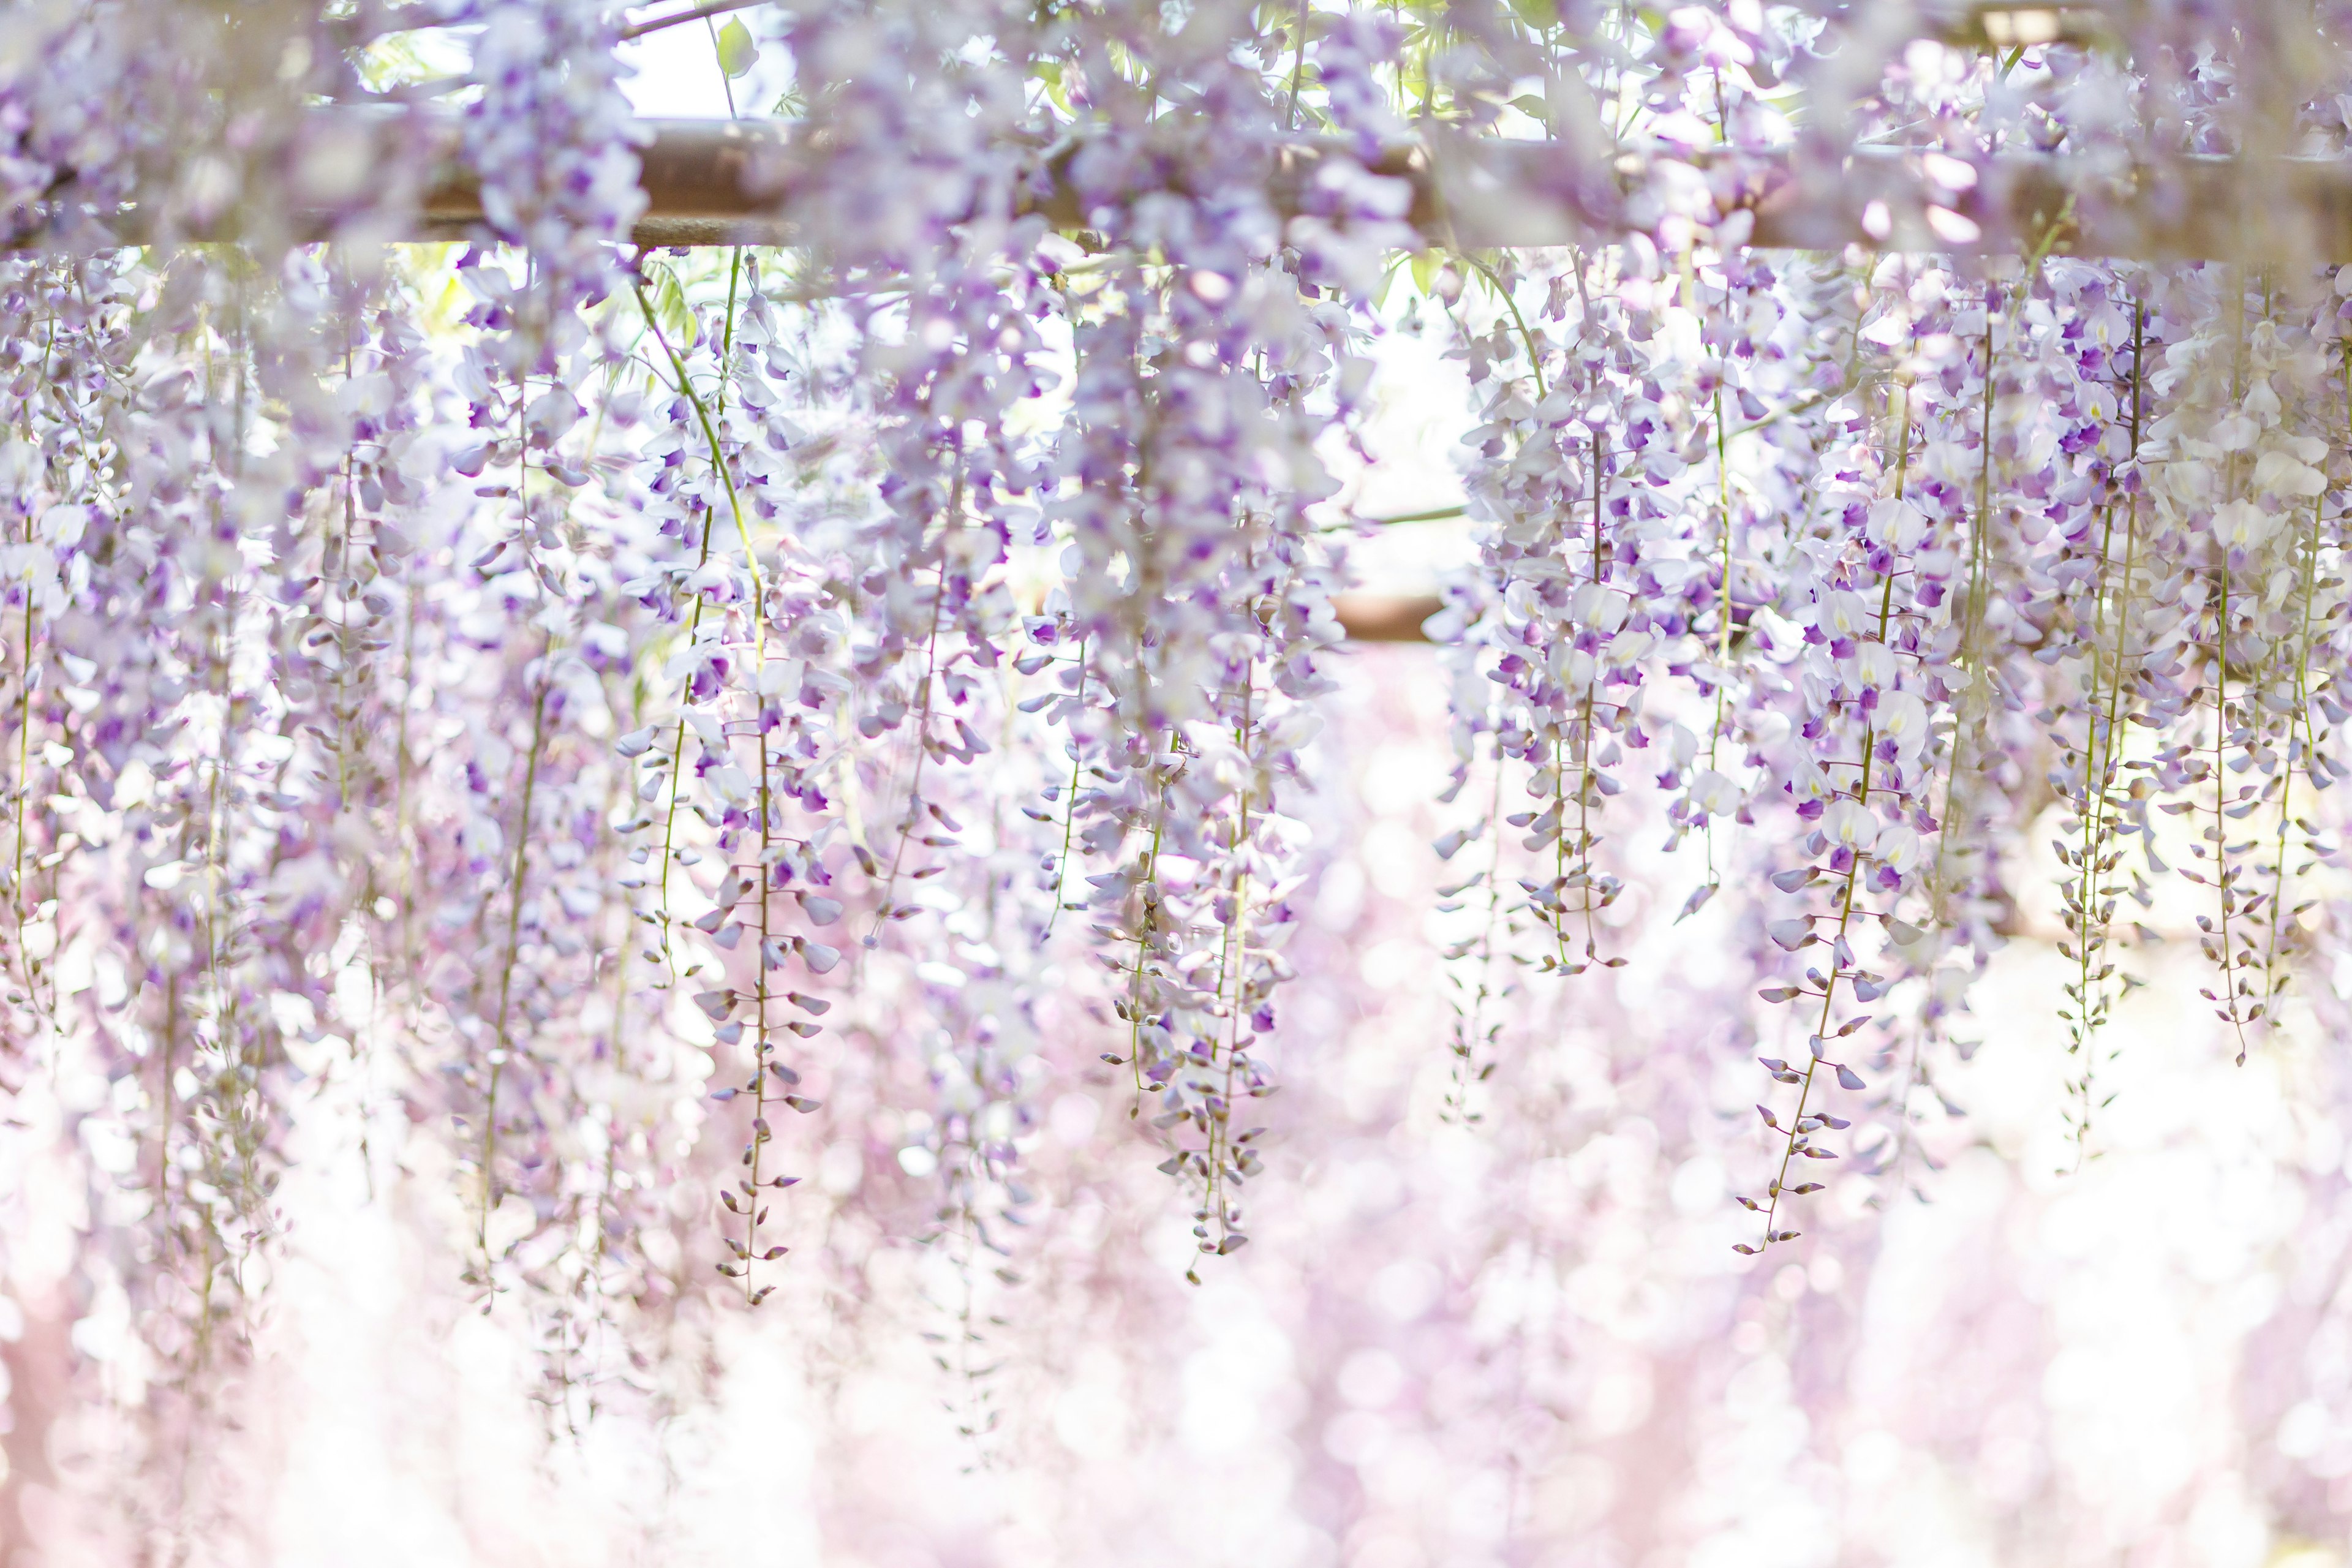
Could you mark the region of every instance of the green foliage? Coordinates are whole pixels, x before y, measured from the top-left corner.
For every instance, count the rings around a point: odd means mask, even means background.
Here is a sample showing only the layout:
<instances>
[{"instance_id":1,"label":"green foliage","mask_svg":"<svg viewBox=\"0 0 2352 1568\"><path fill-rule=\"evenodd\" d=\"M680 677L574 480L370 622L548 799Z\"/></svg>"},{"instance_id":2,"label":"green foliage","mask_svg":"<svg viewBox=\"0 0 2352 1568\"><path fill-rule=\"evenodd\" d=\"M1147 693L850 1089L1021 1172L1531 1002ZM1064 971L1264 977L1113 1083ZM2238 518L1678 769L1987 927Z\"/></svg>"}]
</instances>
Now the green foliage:
<instances>
[{"instance_id":1,"label":"green foliage","mask_svg":"<svg viewBox=\"0 0 2352 1568\"><path fill-rule=\"evenodd\" d=\"M721 70L730 80L740 79L748 74L759 58L759 51L749 29L740 17L730 18L718 33L717 45L719 61Z\"/></svg>"},{"instance_id":2,"label":"green foliage","mask_svg":"<svg viewBox=\"0 0 2352 1568\"><path fill-rule=\"evenodd\" d=\"M682 353L693 342L695 334L694 316L675 268L659 259L648 259L643 268L647 280L646 296L652 306L654 318L666 338Z\"/></svg>"}]
</instances>

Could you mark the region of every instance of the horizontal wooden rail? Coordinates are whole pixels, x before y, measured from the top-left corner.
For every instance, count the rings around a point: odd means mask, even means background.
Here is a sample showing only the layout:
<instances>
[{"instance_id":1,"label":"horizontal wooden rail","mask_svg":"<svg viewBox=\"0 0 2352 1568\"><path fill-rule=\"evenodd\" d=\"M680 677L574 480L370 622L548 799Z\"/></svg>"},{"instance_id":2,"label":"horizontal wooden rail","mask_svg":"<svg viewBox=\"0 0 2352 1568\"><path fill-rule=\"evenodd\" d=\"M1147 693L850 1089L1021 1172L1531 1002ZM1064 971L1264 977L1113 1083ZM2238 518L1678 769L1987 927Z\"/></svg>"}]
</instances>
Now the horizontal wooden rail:
<instances>
[{"instance_id":1,"label":"horizontal wooden rail","mask_svg":"<svg viewBox=\"0 0 2352 1568\"><path fill-rule=\"evenodd\" d=\"M1434 595L1408 595L1343 591L1331 596L1335 615L1349 640L1360 642L1429 642L1423 625L1444 607L1442 599Z\"/></svg>"},{"instance_id":2,"label":"horizontal wooden rail","mask_svg":"<svg viewBox=\"0 0 2352 1568\"><path fill-rule=\"evenodd\" d=\"M1427 139L1382 147L1364 165L1374 174L1403 183L1403 221L1424 245L1482 250L1605 243L1676 222L1663 208L1698 175L1727 201L1730 241L1768 248L1979 254L2069 254L2149 260L2213 259L2270 264L2352 262L2352 161L2183 155L2162 160L2004 154L1975 172L1924 149L1864 144L1823 165L1773 153L1738 155L1714 149L1676 159L1660 149L1595 158L1562 142L1466 137L1438 128ZM631 237L647 247L801 243L826 158L802 128L787 121L652 121L642 123L640 183L646 203ZM354 230L377 239L447 240L478 235L483 216L478 178L460 163L457 121L436 108L320 108L313 142L360 148L378 189L422 191L413 206L364 215ZM264 210L267 195L201 229L139 209L79 217L116 240L321 239L337 233L336 215L302 210L299 200ZM1303 138L1275 150L1262 173L1275 207L1290 215L1328 209L1325 174L1353 151L1328 138ZM1043 195L1023 200L1062 230L1083 236L1097 221L1064 173L1080 147L1075 141L1044 149ZM1181 126L1145 164L1166 170L1167 190L1182 195L1191 160ZM1974 183L1965 190L1933 184L1958 174ZM1657 182L1651 175L1670 163L1685 172ZM69 178L60 183L59 205L72 206ZM46 243L38 233L16 236L20 247Z\"/></svg>"},{"instance_id":3,"label":"horizontal wooden rail","mask_svg":"<svg viewBox=\"0 0 2352 1568\"><path fill-rule=\"evenodd\" d=\"M2182 155L2157 161L2003 153L1976 174L1970 189L1946 189L1931 181L1958 169L1949 159L1923 168L1925 150L1871 145L1818 170L1782 155L1693 155L1712 178L1734 189L1747 243L1768 248L1901 250L1953 254L2070 254L2151 260L2352 263L2352 162ZM1539 247L1612 240L1663 219L1646 176L1654 153L1595 163L1558 142L1471 139L1441 132L1427 142L1390 145L1368 163L1371 173L1408 183L1407 223L1426 244L1467 248ZM641 179L647 204L634 237L650 246L794 243L801 234L794 217L820 162L785 121L649 121ZM1265 174L1276 207L1294 213L1312 208L1320 174L1343 150L1330 140L1303 139L1278 151ZM481 220L478 184L454 170L433 181L418 212L415 237L457 237ZM1090 220L1070 182L1057 179L1034 205L1065 231L1085 232ZM1179 191L1186 162L1174 143L1161 164ZM1074 147L1047 155L1049 172L1066 164Z\"/></svg>"},{"instance_id":4,"label":"horizontal wooden rail","mask_svg":"<svg viewBox=\"0 0 2352 1568\"><path fill-rule=\"evenodd\" d=\"M2158 261L2210 259L2276 266L2352 262L2352 160L2006 153L1974 170L1927 149L1862 144L1828 162L1709 150L1677 157L1662 149L1598 156L1557 141L1470 138L1438 127L1424 139L1383 147L1365 163L1372 174L1402 182L1403 220L1423 244L1456 248L1544 247L1606 242L1678 223L1667 208L1704 184L1727 204L1727 241L1773 248L2005 255L2068 254ZM643 123L640 181L646 205L632 237L644 246L787 245L803 241L825 171L825 150L787 121L653 121ZM478 179L458 161L458 126L445 110L323 107L311 142L355 148L376 189L422 191L414 205L364 216L352 231L381 239L446 240L478 234L483 214ZM79 229L129 241L331 237L338 219L260 193L204 230L142 208L102 215L79 211ZM1350 151L1329 138L1303 138L1275 150L1262 174L1276 209L1294 215L1329 208L1326 174ZM1083 236L1099 221L1064 174L1080 144L1070 141L1039 152L1045 167L1024 203L1065 231ZM1192 164L1185 127L1173 121L1150 165L1181 195ZM69 177L58 184L60 208L74 205Z\"/></svg>"}]
</instances>

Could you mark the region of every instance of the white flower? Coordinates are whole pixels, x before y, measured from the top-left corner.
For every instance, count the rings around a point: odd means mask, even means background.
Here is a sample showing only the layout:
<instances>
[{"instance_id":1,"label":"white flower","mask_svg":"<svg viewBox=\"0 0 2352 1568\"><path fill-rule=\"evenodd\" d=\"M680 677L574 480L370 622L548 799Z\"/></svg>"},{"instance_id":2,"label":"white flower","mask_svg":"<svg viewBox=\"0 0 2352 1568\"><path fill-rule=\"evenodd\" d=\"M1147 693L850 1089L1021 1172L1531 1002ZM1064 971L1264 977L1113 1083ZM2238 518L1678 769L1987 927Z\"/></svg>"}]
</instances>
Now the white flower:
<instances>
[{"instance_id":1,"label":"white flower","mask_svg":"<svg viewBox=\"0 0 2352 1568\"><path fill-rule=\"evenodd\" d=\"M44 541L60 549L71 548L79 543L89 521L91 510L88 505L78 503L58 503L46 509L39 519L39 531Z\"/></svg>"},{"instance_id":2,"label":"white flower","mask_svg":"<svg viewBox=\"0 0 2352 1568\"><path fill-rule=\"evenodd\" d=\"M1871 641L1858 646L1853 659L1853 683L1860 687L1885 689L1893 683L1898 674L1895 652L1882 642Z\"/></svg>"},{"instance_id":3,"label":"white flower","mask_svg":"<svg viewBox=\"0 0 2352 1568\"><path fill-rule=\"evenodd\" d=\"M2213 520L2214 535L2231 549L2248 550L2259 547L2277 531L2279 519L2252 501L2242 500L2226 503L2216 509Z\"/></svg>"},{"instance_id":4,"label":"white flower","mask_svg":"<svg viewBox=\"0 0 2352 1568\"><path fill-rule=\"evenodd\" d=\"M2254 420L2242 415L2231 415L2216 422L2210 431L2212 441L2224 451L2240 451L2251 448L2260 433L2260 427Z\"/></svg>"},{"instance_id":5,"label":"white flower","mask_svg":"<svg viewBox=\"0 0 2352 1568\"><path fill-rule=\"evenodd\" d=\"M1703 770L1693 779L1689 793L1692 802L1710 816L1724 816L1733 814L1738 807L1741 794L1729 778L1715 770Z\"/></svg>"},{"instance_id":6,"label":"white flower","mask_svg":"<svg viewBox=\"0 0 2352 1568\"><path fill-rule=\"evenodd\" d=\"M1815 607L1815 624L1827 635L1833 638L1854 637L1869 620L1869 607L1861 595L1849 590L1831 590L1819 595Z\"/></svg>"},{"instance_id":7,"label":"white flower","mask_svg":"<svg viewBox=\"0 0 2352 1568\"><path fill-rule=\"evenodd\" d=\"M1899 874L1908 874L1919 864L1922 848L1920 835L1906 824L1898 822L1881 826L1874 848L1875 858Z\"/></svg>"},{"instance_id":8,"label":"white flower","mask_svg":"<svg viewBox=\"0 0 2352 1568\"><path fill-rule=\"evenodd\" d=\"M1899 553L1907 554L1916 550L1926 533L1927 523L1927 516L1916 504L1906 500L1889 497L1874 501L1870 508L1865 534L1872 542L1890 548Z\"/></svg>"},{"instance_id":9,"label":"white flower","mask_svg":"<svg viewBox=\"0 0 2352 1568\"><path fill-rule=\"evenodd\" d=\"M549 446L557 442L574 426L582 416L581 406L569 391L560 387L536 397L526 410L526 426L531 436Z\"/></svg>"},{"instance_id":10,"label":"white flower","mask_svg":"<svg viewBox=\"0 0 2352 1568\"><path fill-rule=\"evenodd\" d=\"M1875 842L1880 829L1879 822L1874 814L1857 802L1846 797L1832 803L1825 809L1821 823L1822 831L1832 842L1860 854L1868 851Z\"/></svg>"},{"instance_id":11,"label":"white flower","mask_svg":"<svg viewBox=\"0 0 2352 1568\"><path fill-rule=\"evenodd\" d=\"M1618 633L1612 638L1605 650L1608 662L1621 668L1636 662L1647 655L1655 644L1654 634L1643 629L1628 628Z\"/></svg>"},{"instance_id":12,"label":"white flower","mask_svg":"<svg viewBox=\"0 0 2352 1568\"><path fill-rule=\"evenodd\" d=\"M1892 742L1905 759L1915 757L1926 742L1929 728L1927 710L1921 697L1908 691L1884 694L1873 717L1873 731L1875 738Z\"/></svg>"},{"instance_id":13,"label":"white flower","mask_svg":"<svg viewBox=\"0 0 2352 1568\"><path fill-rule=\"evenodd\" d=\"M2325 477L2316 469L2306 466L2286 451L2265 451L2258 461L2253 477L2253 486L2257 490L2269 494L2295 496L2307 498L2319 496L2326 488Z\"/></svg>"},{"instance_id":14,"label":"white flower","mask_svg":"<svg viewBox=\"0 0 2352 1568\"><path fill-rule=\"evenodd\" d=\"M1627 599L1600 584L1587 584L1578 588L1571 600L1571 616L1580 626L1606 636L1615 633L1624 623L1628 608Z\"/></svg>"},{"instance_id":15,"label":"white flower","mask_svg":"<svg viewBox=\"0 0 2352 1568\"><path fill-rule=\"evenodd\" d=\"M1838 792L1826 773L1810 754L1800 752L1790 760L1790 792L1798 801L1828 800L1836 796Z\"/></svg>"}]
</instances>

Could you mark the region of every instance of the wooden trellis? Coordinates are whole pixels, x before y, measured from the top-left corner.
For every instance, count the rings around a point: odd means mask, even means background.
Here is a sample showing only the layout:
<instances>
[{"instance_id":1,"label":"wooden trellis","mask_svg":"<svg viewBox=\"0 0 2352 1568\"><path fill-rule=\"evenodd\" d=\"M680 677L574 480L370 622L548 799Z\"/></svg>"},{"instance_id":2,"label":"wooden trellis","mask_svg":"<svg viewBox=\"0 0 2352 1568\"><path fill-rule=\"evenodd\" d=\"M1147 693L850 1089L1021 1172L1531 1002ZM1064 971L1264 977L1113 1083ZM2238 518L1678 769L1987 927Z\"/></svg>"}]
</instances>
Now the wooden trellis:
<instances>
[{"instance_id":1,"label":"wooden trellis","mask_svg":"<svg viewBox=\"0 0 2352 1568\"><path fill-rule=\"evenodd\" d=\"M2073 254L2143 259L2352 263L2352 163L2339 160L2187 155L2126 162L2012 153L1995 158L1971 188L1935 199L1917 149L1864 145L1827 173L1799 173L1793 160L1749 157L1739 164L1740 202L1754 213L1747 243L1766 248L1906 250L1979 255ZM1552 247L1614 240L1629 224L1654 221L1654 209L1638 197L1643 161L1631 153L1613 161L1552 142L1440 135L1389 147L1369 163L1372 173L1409 183L1408 224L1432 244L1475 249ZM641 182L647 205L633 237L650 247L795 243L791 203L810 163L788 125L773 121L647 121ZM433 181L421 205L417 238L459 237L482 217L478 185L455 169ZM1267 176L1276 207L1298 212L1334 142L1305 138L1282 152ZM1087 218L1066 181L1038 208L1060 228L1083 232Z\"/></svg>"}]
</instances>

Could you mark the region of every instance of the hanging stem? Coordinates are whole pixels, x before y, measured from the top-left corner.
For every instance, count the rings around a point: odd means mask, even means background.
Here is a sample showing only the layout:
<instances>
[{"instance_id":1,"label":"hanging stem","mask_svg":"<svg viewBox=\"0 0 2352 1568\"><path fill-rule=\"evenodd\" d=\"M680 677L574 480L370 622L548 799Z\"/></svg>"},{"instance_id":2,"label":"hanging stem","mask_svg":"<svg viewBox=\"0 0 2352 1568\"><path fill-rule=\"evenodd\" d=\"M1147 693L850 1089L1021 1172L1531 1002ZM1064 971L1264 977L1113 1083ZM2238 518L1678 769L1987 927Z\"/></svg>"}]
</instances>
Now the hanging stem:
<instances>
[{"instance_id":1,"label":"hanging stem","mask_svg":"<svg viewBox=\"0 0 2352 1568\"><path fill-rule=\"evenodd\" d=\"M1822 1065L1838 982L1846 975L1843 943L1850 923L1860 872L1867 858L1865 852L1855 852L1838 896L1838 920L1832 968L1822 986L1822 1006L1801 1083L1799 1102L1786 1135L1782 1158L1768 1193L1765 1246L1780 1238L1776 1229L1777 1207L1783 1194L1790 1164L1796 1156L1812 1087ZM1874 763L1874 726L1865 722L1862 740L1860 774L1850 798L1860 806L1868 807ZM1903 410L1899 438L1899 462L1895 494L1900 500L1907 479L1908 441L1911 414L1907 385L1902 388ZM1884 644L1891 616L1893 589L1896 574L1891 564L1882 582L1882 600L1878 614L1877 640Z\"/></svg>"},{"instance_id":2,"label":"hanging stem","mask_svg":"<svg viewBox=\"0 0 2352 1568\"><path fill-rule=\"evenodd\" d=\"M1297 34L1294 55L1294 64L1289 85L1286 128L1296 131L1310 16L1310 0L1299 0L1297 17Z\"/></svg>"},{"instance_id":3,"label":"hanging stem","mask_svg":"<svg viewBox=\"0 0 2352 1568\"><path fill-rule=\"evenodd\" d=\"M892 915L896 884L907 847L919 819L921 778L929 751L929 729L937 670L936 654L949 556L942 537L930 626L926 640L925 667L915 729L916 752L907 789L908 803L875 916L875 931ZM950 505L950 516L961 510L961 474L957 476Z\"/></svg>"},{"instance_id":4,"label":"hanging stem","mask_svg":"<svg viewBox=\"0 0 2352 1568\"><path fill-rule=\"evenodd\" d=\"M551 673L546 667L554 653L551 635L541 655L541 670L534 699L531 733L516 825L516 842L510 874L509 908L496 1019L496 1041L486 1093L480 1149L481 1200L478 1222L477 1246L482 1256L483 1284L488 1288L490 1262L487 1234L488 1221L498 1202L494 1167L499 1096L503 1068L511 1049L509 1025L512 984L519 953L520 917L525 896L525 875L539 762L544 741L544 728Z\"/></svg>"},{"instance_id":5,"label":"hanging stem","mask_svg":"<svg viewBox=\"0 0 2352 1568\"><path fill-rule=\"evenodd\" d=\"M1067 797L1064 803L1064 833L1054 891L1054 907L1046 924L1045 934L1049 938L1064 907L1074 834L1076 797L1083 770L1083 750L1078 746L1074 726L1071 736L1072 768ZM1078 658L1076 698L1081 708L1084 702L1087 676L1087 637L1082 636Z\"/></svg>"}]
</instances>

